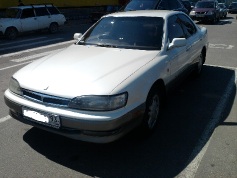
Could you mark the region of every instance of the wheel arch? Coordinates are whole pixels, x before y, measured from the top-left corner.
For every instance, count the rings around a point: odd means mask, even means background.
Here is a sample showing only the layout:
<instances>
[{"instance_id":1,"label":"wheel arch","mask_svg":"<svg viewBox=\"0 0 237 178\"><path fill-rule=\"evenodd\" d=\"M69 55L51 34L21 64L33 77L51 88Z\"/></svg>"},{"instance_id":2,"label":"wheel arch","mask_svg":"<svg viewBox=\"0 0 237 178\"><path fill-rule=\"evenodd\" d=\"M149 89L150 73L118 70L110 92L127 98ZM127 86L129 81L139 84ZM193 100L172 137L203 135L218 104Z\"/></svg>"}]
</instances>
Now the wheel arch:
<instances>
[{"instance_id":1,"label":"wheel arch","mask_svg":"<svg viewBox=\"0 0 237 178\"><path fill-rule=\"evenodd\" d=\"M4 34L5 35L8 29L13 28L17 31L18 34L19 32L19 31L17 27L14 26L10 26L6 28Z\"/></svg>"},{"instance_id":2,"label":"wheel arch","mask_svg":"<svg viewBox=\"0 0 237 178\"><path fill-rule=\"evenodd\" d=\"M161 100L162 98L162 102L163 104L166 98L167 94L167 92L166 87L164 81L161 79L159 79L155 81L151 87L148 93L147 98L148 98L150 93L154 90L160 90L158 91L162 93L160 93L162 97Z\"/></svg>"}]
</instances>

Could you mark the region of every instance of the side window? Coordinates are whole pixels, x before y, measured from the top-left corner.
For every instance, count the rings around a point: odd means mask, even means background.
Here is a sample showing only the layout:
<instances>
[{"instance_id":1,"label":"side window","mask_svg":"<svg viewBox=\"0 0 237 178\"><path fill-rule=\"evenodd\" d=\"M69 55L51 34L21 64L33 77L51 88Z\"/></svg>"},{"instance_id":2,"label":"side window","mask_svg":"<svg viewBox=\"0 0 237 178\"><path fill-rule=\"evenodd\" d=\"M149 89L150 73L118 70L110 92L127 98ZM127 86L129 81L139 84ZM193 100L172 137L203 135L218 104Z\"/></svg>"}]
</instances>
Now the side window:
<instances>
[{"instance_id":1,"label":"side window","mask_svg":"<svg viewBox=\"0 0 237 178\"><path fill-rule=\"evenodd\" d=\"M172 10L182 8L181 3L180 5L179 1L175 0L168 0L169 2L169 10Z\"/></svg>"},{"instance_id":2,"label":"side window","mask_svg":"<svg viewBox=\"0 0 237 178\"><path fill-rule=\"evenodd\" d=\"M197 30L195 26L189 18L184 15L178 15L178 16L180 20L180 22L183 28L186 38L188 38L196 33Z\"/></svg>"},{"instance_id":3,"label":"side window","mask_svg":"<svg viewBox=\"0 0 237 178\"><path fill-rule=\"evenodd\" d=\"M29 8L27 9L23 9L22 13L21 18L26 18L35 17L34 11L33 8Z\"/></svg>"},{"instance_id":4,"label":"side window","mask_svg":"<svg viewBox=\"0 0 237 178\"><path fill-rule=\"evenodd\" d=\"M41 7L39 8L35 8L36 16L45 16L49 15L49 13L45 7Z\"/></svg>"},{"instance_id":5,"label":"side window","mask_svg":"<svg viewBox=\"0 0 237 178\"><path fill-rule=\"evenodd\" d=\"M175 15L173 16L171 16L168 20L168 39L170 43L171 43L174 38L185 38L185 36L181 26L180 25L178 17Z\"/></svg>"},{"instance_id":6,"label":"side window","mask_svg":"<svg viewBox=\"0 0 237 178\"><path fill-rule=\"evenodd\" d=\"M60 14L59 10L56 8L52 6L53 7L47 7L47 8L51 15Z\"/></svg>"}]
</instances>

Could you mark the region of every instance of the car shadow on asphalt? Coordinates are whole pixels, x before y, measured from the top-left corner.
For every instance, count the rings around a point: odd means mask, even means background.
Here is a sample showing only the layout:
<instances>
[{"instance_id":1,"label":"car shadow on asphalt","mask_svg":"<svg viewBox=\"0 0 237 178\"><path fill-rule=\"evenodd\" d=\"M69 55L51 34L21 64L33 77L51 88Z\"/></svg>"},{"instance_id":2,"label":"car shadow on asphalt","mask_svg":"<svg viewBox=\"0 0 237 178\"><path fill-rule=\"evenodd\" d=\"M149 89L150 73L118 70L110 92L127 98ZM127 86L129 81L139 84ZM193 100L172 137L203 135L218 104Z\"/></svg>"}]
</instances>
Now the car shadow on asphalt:
<instances>
[{"instance_id":1,"label":"car shadow on asphalt","mask_svg":"<svg viewBox=\"0 0 237 178\"><path fill-rule=\"evenodd\" d=\"M223 95L226 95L226 88L235 74L234 70L210 66L204 66L201 76L195 79L189 78L178 87L169 95L167 103L161 116L161 119L155 132L149 136L145 136L138 128L123 138L115 142L107 144L97 144L87 143L70 139L34 128L27 131L23 137L24 141L33 149L50 160L56 163L89 176L108 177L174 177L183 171L187 166L197 155L201 150L209 139L216 125L213 129L208 131L209 135L200 143L200 139L203 139L203 134L210 123L217 119L217 123L222 122L226 119L231 110L236 93L235 81L233 79L233 83L234 88L228 98L228 103L221 113L220 118L213 118L213 115ZM196 149L195 155L192 150Z\"/></svg>"}]
</instances>

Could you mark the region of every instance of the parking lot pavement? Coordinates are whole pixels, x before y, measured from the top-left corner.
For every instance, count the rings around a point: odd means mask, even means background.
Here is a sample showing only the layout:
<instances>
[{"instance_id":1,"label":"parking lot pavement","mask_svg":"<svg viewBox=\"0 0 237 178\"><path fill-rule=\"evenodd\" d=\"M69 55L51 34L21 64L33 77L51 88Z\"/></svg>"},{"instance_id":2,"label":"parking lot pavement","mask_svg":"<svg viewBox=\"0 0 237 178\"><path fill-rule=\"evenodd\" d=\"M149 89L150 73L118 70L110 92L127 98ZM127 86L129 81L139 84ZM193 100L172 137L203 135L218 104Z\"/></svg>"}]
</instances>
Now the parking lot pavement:
<instances>
[{"instance_id":1,"label":"parking lot pavement","mask_svg":"<svg viewBox=\"0 0 237 178\"><path fill-rule=\"evenodd\" d=\"M233 106L228 111L224 111L230 113L225 113L222 115L228 115L225 120L221 120L215 130L210 139L210 143L207 151L201 162L198 170L196 174L195 178L210 177L223 177L237 178L237 138L236 139L237 131L237 117L236 119L237 113L236 109L237 107L237 100L235 96L236 92L236 88L232 95L235 99L233 103L228 104Z\"/></svg>"}]
</instances>

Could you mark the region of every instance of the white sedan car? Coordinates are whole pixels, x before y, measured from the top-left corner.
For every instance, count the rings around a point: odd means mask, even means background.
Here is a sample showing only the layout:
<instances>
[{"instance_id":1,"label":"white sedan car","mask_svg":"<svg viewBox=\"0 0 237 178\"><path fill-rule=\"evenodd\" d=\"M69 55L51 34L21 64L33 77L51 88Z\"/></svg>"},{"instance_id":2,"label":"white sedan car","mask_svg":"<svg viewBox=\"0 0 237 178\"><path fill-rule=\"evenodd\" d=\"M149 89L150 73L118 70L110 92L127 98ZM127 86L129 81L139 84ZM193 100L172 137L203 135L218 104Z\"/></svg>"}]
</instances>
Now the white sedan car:
<instances>
[{"instance_id":1,"label":"white sedan car","mask_svg":"<svg viewBox=\"0 0 237 178\"><path fill-rule=\"evenodd\" d=\"M9 89L5 91L5 102L10 109L10 115L20 121L51 132L75 139L92 142L103 143L114 141L127 133L138 125L142 125L143 131L152 131L156 126L162 104L169 89L183 74L200 73L205 59L208 45L207 32L206 28L197 26L188 16L181 12L157 11L135 11L116 13L104 16L84 34L74 34L77 42L64 50L38 60L28 65L17 72L11 77Z\"/></svg>"}]
</instances>

